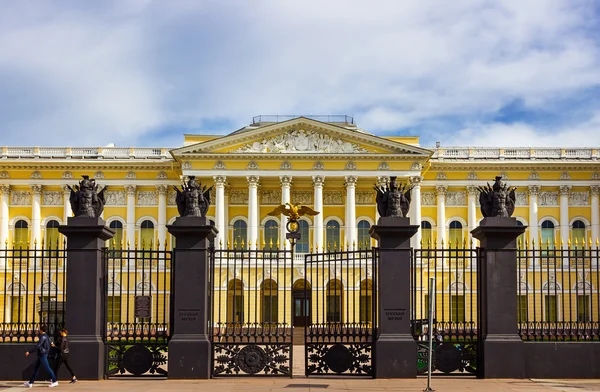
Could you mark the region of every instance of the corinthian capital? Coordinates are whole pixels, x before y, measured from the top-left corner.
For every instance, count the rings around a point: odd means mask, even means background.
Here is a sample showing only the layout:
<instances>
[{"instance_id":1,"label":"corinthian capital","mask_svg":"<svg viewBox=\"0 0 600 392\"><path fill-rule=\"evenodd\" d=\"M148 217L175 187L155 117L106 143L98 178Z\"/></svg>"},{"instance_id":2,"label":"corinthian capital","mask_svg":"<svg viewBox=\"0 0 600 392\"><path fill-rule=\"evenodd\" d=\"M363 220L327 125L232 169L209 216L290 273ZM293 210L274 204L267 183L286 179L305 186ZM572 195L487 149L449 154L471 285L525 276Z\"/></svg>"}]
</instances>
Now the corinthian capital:
<instances>
[{"instance_id":1,"label":"corinthian capital","mask_svg":"<svg viewBox=\"0 0 600 392\"><path fill-rule=\"evenodd\" d=\"M282 186L291 186L292 182L292 178L293 177L284 175L285 176L280 176L280 182Z\"/></svg>"},{"instance_id":2,"label":"corinthian capital","mask_svg":"<svg viewBox=\"0 0 600 392\"><path fill-rule=\"evenodd\" d=\"M0 193L3 194L9 195L10 193L10 185L4 184L2 185L0 185Z\"/></svg>"},{"instance_id":3,"label":"corinthian capital","mask_svg":"<svg viewBox=\"0 0 600 392\"><path fill-rule=\"evenodd\" d=\"M352 187L356 185L358 177L356 176L345 176L345 184L347 187L352 186Z\"/></svg>"},{"instance_id":4,"label":"corinthian capital","mask_svg":"<svg viewBox=\"0 0 600 392\"><path fill-rule=\"evenodd\" d=\"M479 192L476 186L467 186L467 192L469 196L477 196Z\"/></svg>"},{"instance_id":5,"label":"corinthian capital","mask_svg":"<svg viewBox=\"0 0 600 392\"><path fill-rule=\"evenodd\" d=\"M590 186L591 195L599 195L600 193L600 185L594 185Z\"/></svg>"},{"instance_id":6,"label":"corinthian capital","mask_svg":"<svg viewBox=\"0 0 600 392\"><path fill-rule=\"evenodd\" d=\"M423 177L421 176L413 176L409 178L410 184L415 187L420 185L423 179Z\"/></svg>"},{"instance_id":7,"label":"corinthian capital","mask_svg":"<svg viewBox=\"0 0 600 392\"><path fill-rule=\"evenodd\" d=\"M135 196L136 194L136 185L126 185L125 188L126 191L128 196Z\"/></svg>"},{"instance_id":8,"label":"corinthian capital","mask_svg":"<svg viewBox=\"0 0 600 392\"><path fill-rule=\"evenodd\" d=\"M41 185L33 184L35 185L30 185L30 187L34 195L41 195L42 191L42 185Z\"/></svg>"},{"instance_id":9,"label":"corinthian capital","mask_svg":"<svg viewBox=\"0 0 600 392\"><path fill-rule=\"evenodd\" d=\"M324 177L322 176L313 176L312 178L312 182L314 187L322 187L324 184Z\"/></svg>"},{"instance_id":10,"label":"corinthian capital","mask_svg":"<svg viewBox=\"0 0 600 392\"><path fill-rule=\"evenodd\" d=\"M260 177L258 176L247 176L247 180L249 185L252 186L258 186Z\"/></svg>"},{"instance_id":11,"label":"corinthian capital","mask_svg":"<svg viewBox=\"0 0 600 392\"><path fill-rule=\"evenodd\" d=\"M528 188L529 195L532 196L537 196L539 193L541 189L541 187L537 185L530 185Z\"/></svg>"},{"instance_id":12,"label":"corinthian capital","mask_svg":"<svg viewBox=\"0 0 600 392\"><path fill-rule=\"evenodd\" d=\"M167 195L168 188L167 185L161 184L160 185L156 185L156 188L160 196L161 195Z\"/></svg>"},{"instance_id":13,"label":"corinthian capital","mask_svg":"<svg viewBox=\"0 0 600 392\"><path fill-rule=\"evenodd\" d=\"M218 175L216 176L213 177L213 178L217 187L226 185L226 176Z\"/></svg>"},{"instance_id":14,"label":"corinthian capital","mask_svg":"<svg viewBox=\"0 0 600 392\"><path fill-rule=\"evenodd\" d=\"M567 185L562 185L564 186L560 186L559 189L560 195L563 196L563 195L568 196L570 192L571 188L571 186Z\"/></svg>"},{"instance_id":15,"label":"corinthian capital","mask_svg":"<svg viewBox=\"0 0 600 392\"><path fill-rule=\"evenodd\" d=\"M436 195L441 196L446 196L447 186L439 185L437 186L436 187Z\"/></svg>"}]
</instances>

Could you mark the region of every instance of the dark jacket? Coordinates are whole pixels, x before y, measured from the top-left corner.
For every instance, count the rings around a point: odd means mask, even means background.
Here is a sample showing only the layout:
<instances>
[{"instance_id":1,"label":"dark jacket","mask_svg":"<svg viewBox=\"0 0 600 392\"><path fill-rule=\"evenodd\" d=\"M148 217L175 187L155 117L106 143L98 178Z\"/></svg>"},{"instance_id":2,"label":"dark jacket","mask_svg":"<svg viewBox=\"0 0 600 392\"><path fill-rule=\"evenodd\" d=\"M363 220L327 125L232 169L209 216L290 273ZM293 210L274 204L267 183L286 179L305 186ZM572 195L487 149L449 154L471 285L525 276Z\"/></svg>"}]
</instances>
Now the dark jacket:
<instances>
[{"instance_id":1,"label":"dark jacket","mask_svg":"<svg viewBox=\"0 0 600 392\"><path fill-rule=\"evenodd\" d=\"M40 334L38 343L36 345L33 349L29 350L29 353L37 352L37 355L40 356L48 355L48 354L50 350L50 341L48 336L44 333L45 334Z\"/></svg>"},{"instance_id":2,"label":"dark jacket","mask_svg":"<svg viewBox=\"0 0 600 392\"><path fill-rule=\"evenodd\" d=\"M61 355L68 355L70 351L69 348L69 342L67 337L59 336L58 339L55 344L60 350Z\"/></svg>"}]
</instances>

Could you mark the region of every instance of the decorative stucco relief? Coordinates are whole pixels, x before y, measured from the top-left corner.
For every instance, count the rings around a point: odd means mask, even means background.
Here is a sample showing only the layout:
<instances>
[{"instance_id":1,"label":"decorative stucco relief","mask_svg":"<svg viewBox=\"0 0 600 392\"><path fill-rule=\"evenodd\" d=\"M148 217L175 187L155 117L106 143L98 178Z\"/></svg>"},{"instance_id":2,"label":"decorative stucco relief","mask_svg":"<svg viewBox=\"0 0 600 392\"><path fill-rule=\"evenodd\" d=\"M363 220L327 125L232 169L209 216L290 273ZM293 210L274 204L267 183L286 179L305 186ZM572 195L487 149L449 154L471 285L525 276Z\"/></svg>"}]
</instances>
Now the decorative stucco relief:
<instances>
[{"instance_id":1,"label":"decorative stucco relief","mask_svg":"<svg viewBox=\"0 0 600 392\"><path fill-rule=\"evenodd\" d=\"M447 180L447 175L443 172L438 172L436 176L436 180Z\"/></svg>"},{"instance_id":2,"label":"decorative stucco relief","mask_svg":"<svg viewBox=\"0 0 600 392\"><path fill-rule=\"evenodd\" d=\"M276 189L272 190L263 190L261 196L261 203L263 204L278 205L281 203L282 197L281 190L279 189Z\"/></svg>"},{"instance_id":3,"label":"decorative stucco relief","mask_svg":"<svg viewBox=\"0 0 600 392\"><path fill-rule=\"evenodd\" d=\"M142 206L149 206L158 205L158 195L156 191L138 191L137 194L137 199L136 204Z\"/></svg>"},{"instance_id":4,"label":"decorative stucco relief","mask_svg":"<svg viewBox=\"0 0 600 392\"><path fill-rule=\"evenodd\" d=\"M114 205L112 206L126 205L126 191L115 191L107 190L105 193L106 201L106 205Z\"/></svg>"},{"instance_id":5,"label":"decorative stucco relief","mask_svg":"<svg viewBox=\"0 0 600 392\"><path fill-rule=\"evenodd\" d=\"M462 191L450 191L446 193L446 205L449 206L465 206L467 205L466 198L466 192Z\"/></svg>"},{"instance_id":6,"label":"decorative stucco relief","mask_svg":"<svg viewBox=\"0 0 600 392\"><path fill-rule=\"evenodd\" d=\"M331 153L366 153L368 151L354 143L349 142L323 134L312 131L298 130L292 130L269 139L265 139L244 145L235 152L284 153L301 153L308 152Z\"/></svg>"},{"instance_id":7,"label":"decorative stucco relief","mask_svg":"<svg viewBox=\"0 0 600 392\"><path fill-rule=\"evenodd\" d=\"M472 172L468 173L468 174L466 179L469 180L477 180L479 179L477 174L475 172Z\"/></svg>"},{"instance_id":8,"label":"decorative stucco relief","mask_svg":"<svg viewBox=\"0 0 600 392\"><path fill-rule=\"evenodd\" d=\"M248 194L248 190L231 190L229 193L229 203L233 205L247 205L248 203L249 198Z\"/></svg>"},{"instance_id":9,"label":"decorative stucco relief","mask_svg":"<svg viewBox=\"0 0 600 392\"><path fill-rule=\"evenodd\" d=\"M421 192L421 205L424 206L436 206L436 197L435 192Z\"/></svg>"},{"instance_id":10,"label":"decorative stucco relief","mask_svg":"<svg viewBox=\"0 0 600 392\"><path fill-rule=\"evenodd\" d=\"M9 173L7 171L3 171L1 172L0 173L0 179L9 179L10 177Z\"/></svg>"},{"instance_id":11,"label":"decorative stucco relief","mask_svg":"<svg viewBox=\"0 0 600 392\"><path fill-rule=\"evenodd\" d=\"M291 194L291 202L295 204L296 203L307 205L311 205L313 204L312 199L313 196L313 192L309 191L293 191Z\"/></svg>"},{"instance_id":12,"label":"decorative stucco relief","mask_svg":"<svg viewBox=\"0 0 600 392\"><path fill-rule=\"evenodd\" d=\"M528 206L528 192L515 192L516 199L515 204L517 206Z\"/></svg>"},{"instance_id":13,"label":"decorative stucco relief","mask_svg":"<svg viewBox=\"0 0 600 392\"><path fill-rule=\"evenodd\" d=\"M558 198L558 192L539 192L538 199L538 205L541 206L557 206L559 205Z\"/></svg>"},{"instance_id":14,"label":"decorative stucco relief","mask_svg":"<svg viewBox=\"0 0 600 392\"><path fill-rule=\"evenodd\" d=\"M569 205L574 206L589 206L590 204L589 192L570 192L569 195Z\"/></svg>"},{"instance_id":15,"label":"decorative stucco relief","mask_svg":"<svg viewBox=\"0 0 600 392\"><path fill-rule=\"evenodd\" d=\"M169 191L167 197L167 204L170 206L175 206L176 204L176 192L174 191Z\"/></svg>"},{"instance_id":16,"label":"decorative stucco relief","mask_svg":"<svg viewBox=\"0 0 600 392\"><path fill-rule=\"evenodd\" d=\"M97 179L104 179L105 177L104 178L104 173L102 171L98 171L94 174L94 178Z\"/></svg>"},{"instance_id":17,"label":"decorative stucco relief","mask_svg":"<svg viewBox=\"0 0 600 392\"><path fill-rule=\"evenodd\" d=\"M30 205L32 204L31 197L31 192L27 191L12 191L11 194L11 205Z\"/></svg>"},{"instance_id":18,"label":"decorative stucco relief","mask_svg":"<svg viewBox=\"0 0 600 392\"><path fill-rule=\"evenodd\" d=\"M43 191L42 196L42 205L51 205L56 206L63 205L63 192L61 191Z\"/></svg>"},{"instance_id":19,"label":"decorative stucco relief","mask_svg":"<svg viewBox=\"0 0 600 392\"><path fill-rule=\"evenodd\" d=\"M342 205L343 203L343 195L342 191L338 190L334 191L332 190L328 190L323 192L323 201L324 205Z\"/></svg>"},{"instance_id":20,"label":"decorative stucco relief","mask_svg":"<svg viewBox=\"0 0 600 392\"><path fill-rule=\"evenodd\" d=\"M375 204L375 193L372 191L356 191L355 196L356 204L361 205L366 205Z\"/></svg>"}]
</instances>

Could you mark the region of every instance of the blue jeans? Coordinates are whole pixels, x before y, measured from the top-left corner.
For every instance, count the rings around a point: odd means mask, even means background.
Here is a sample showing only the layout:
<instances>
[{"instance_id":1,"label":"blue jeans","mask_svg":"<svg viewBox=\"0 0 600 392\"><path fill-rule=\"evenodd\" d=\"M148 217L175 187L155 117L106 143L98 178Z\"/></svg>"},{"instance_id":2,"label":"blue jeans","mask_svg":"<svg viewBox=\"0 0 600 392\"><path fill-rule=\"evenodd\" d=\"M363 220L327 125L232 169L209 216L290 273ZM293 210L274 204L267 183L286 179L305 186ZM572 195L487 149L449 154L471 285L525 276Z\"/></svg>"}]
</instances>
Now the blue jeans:
<instances>
[{"instance_id":1,"label":"blue jeans","mask_svg":"<svg viewBox=\"0 0 600 392\"><path fill-rule=\"evenodd\" d=\"M29 382L31 384L33 384L37 377L40 366L43 366L50 376L52 382L57 382L56 377L54 373L50 367L48 360L48 356L47 354L45 355L38 355L38 357L34 367L34 371L32 376Z\"/></svg>"}]
</instances>

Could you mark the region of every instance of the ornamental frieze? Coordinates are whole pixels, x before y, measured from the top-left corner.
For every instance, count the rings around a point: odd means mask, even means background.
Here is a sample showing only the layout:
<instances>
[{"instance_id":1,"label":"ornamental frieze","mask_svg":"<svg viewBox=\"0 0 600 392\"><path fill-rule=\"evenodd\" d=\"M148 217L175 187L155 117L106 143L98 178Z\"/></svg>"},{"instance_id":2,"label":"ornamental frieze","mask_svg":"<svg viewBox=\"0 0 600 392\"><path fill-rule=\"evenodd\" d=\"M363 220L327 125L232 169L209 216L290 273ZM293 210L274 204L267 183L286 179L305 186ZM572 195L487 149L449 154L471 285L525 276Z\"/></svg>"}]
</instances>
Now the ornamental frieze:
<instances>
[{"instance_id":1,"label":"ornamental frieze","mask_svg":"<svg viewBox=\"0 0 600 392\"><path fill-rule=\"evenodd\" d=\"M374 195L375 194L371 191L356 191L355 196L356 204L359 205L366 205L375 204Z\"/></svg>"},{"instance_id":2,"label":"ornamental frieze","mask_svg":"<svg viewBox=\"0 0 600 392\"><path fill-rule=\"evenodd\" d=\"M56 206L63 205L63 192L61 191L43 191L42 196L42 205L46 205L50 206L51 205Z\"/></svg>"},{"instance_id":3,"label":"ornamental frieze","mask_svg":"<svg viewBox=\"0 0 600 392\"><path fill-rule=\"evenodd\" d=\"M27 191L12 191L11 194L11 205L30 205L32 204L31 199L31 192Z\"/></svg>"},{"instance_id":4,"label":"ornamental frieze","mask_svg":"<svg viewBox=\"0 0 600 392\"><path fill-rule=\"evenodd\" d=\"M539 192L538 199L538 205L541 206L557 206L559 205L558 200L558 192Z\"/></svg>"},{"instance_id":5,"label":"ornamental frieze","mask_svg":"<svg viewBox=\"0 0 600 392\"><path fill-rule=\"evenodd\" d=\"M126 191L115 191L107 190L105 193L106 202L105 205L119 206L120 205L126 205Z\"/></svg>"},{"instance_id":6,"label":"ornamental frieze","mask_svg":"<svg viewBox=\"0 0 600 392\"><path fill-rule=\"evenodd\" d=\"M263 190L261 196L261 204L277 205L281 204L282 197L281 192L281 190L277 189L273 189L275 190Z\"/></svg>"},{"instance_id":7,"label":"ornamental frieze","mask_svg":"<svg viewBox=\"0 0 600 392\"><path fill-rule=\"evenodd\" d=\"M297 203L300 204L311 205L313 204L312 200L313 192L311 191L293 191L291 195L291 202L295 204Z\"/></svg>"},{"instance_id":8,"label":"ornamental frieze","mask_svg":"<svg viewBox=\"0 0 600 392\"><path fill-rule=\"evenodd\" d=\"M421 205L424 206L436 206L436 197L435 192L421 192Z\"/></svg>"},{"instance_id":9,"label":"ornamental frieze","mask_svg":"<svg viewBox=\"0 0 600 392\"><path fill-rule=\"evenodd\" d=\"M248 194L248 190L230 190L229 195L229 203L233 205L248 205L248 201L249 199Z\"/></svg>"},{"instance_id":10,"label":"ornamental frieze","mask_svg":"<svg viewBox=\"0 0 600 392\"><path fill-rule=\"evenodd\" d=\"M467 205L466 200L466 192L462 191L450 191L446 193L446 205L449 206L465 206Z\"/></svg>"},{"instance_id":11,"label":"ornamental frieze","mask_svg":"<svg viewBox=\"0 0 600 392\"><path fill-rule=\"evenodd\" d=\"M516 199L515 201L515 205L518 206L528 206L528 192L515 192Z\"/></svg>"},{"instance_id":12,"label":"ornamental frieze","mask_svg":"<svg viewBox=\"0 0 600 392\"><path fill-rule=\"evenodd\" d=\"M142 206L151 206L158 205L158 196L156 191L138 191L137 194L137 199L136 204Z\"/></svg>"},{"instance_id":13,"label":"ornamental frieze","mask_svg":"<svg viewBox=\"0 0 600 392\"><path fill-rule=\"evenodd\" d=\"M334 138L328 135L319 133L313 131L297 130L292 130L268 139L247 144L239 148L236 152L269 153L302 153L307 152L330 153L366 153L368 151L354 143L348 142L338 138Z\"/></svg>"},{"instance_id":14,"label":"ornamental frieze","mask_svg":"<svg viewBox=\"0 0 600 392\"><path fill-rule=\"evenodd\" d=\"M338 190L334 191L332 190L328 190L323 192L323 204L326 205L342 205L343 203L343 196L342 191Z\"/></svg>"},{"instance_id":15,"label":"ornamental frieze","mask_svg":"<svg viewBox=\"0 0 600 392\"><path fill-rule=\"evenodd\" d=\"M569 197L569 205L574 206L590 206L589 192L570 192Z\"/></svg>"},{"instance_id":16,"label":"ornamental frieze","mask_svg":"<svg viewBox=\"0 0 600 392\"><path fill-rule=\"evenodd\" d=\"M176 204L176 192L174 191L169 191L167 195L167 205L171 206L175 206Z\"/></svg>"}]
</instances>

